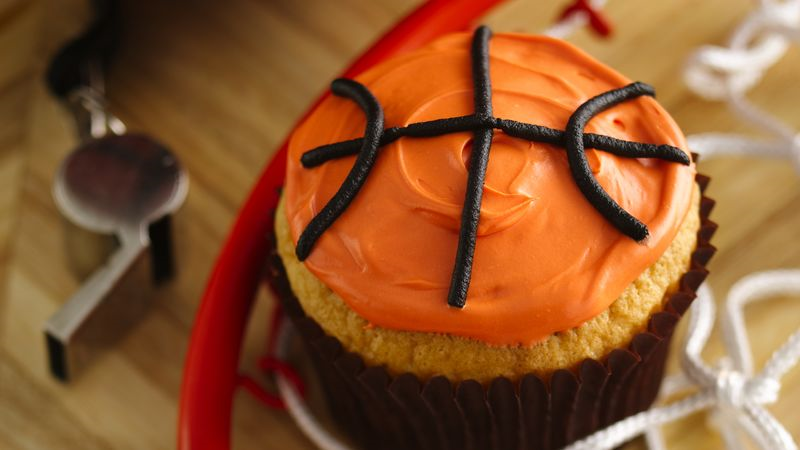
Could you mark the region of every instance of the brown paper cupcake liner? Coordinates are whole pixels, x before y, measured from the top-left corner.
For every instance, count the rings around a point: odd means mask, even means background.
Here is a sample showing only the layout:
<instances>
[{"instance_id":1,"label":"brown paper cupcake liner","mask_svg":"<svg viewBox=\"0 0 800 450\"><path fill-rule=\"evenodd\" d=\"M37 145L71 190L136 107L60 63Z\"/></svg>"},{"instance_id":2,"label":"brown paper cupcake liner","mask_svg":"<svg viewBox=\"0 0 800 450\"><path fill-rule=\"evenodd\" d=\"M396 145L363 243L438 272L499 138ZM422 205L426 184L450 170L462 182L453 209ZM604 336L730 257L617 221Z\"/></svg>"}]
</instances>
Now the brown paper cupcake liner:
<instances>
[{"instance_id":1,"label":"brown paper cupcake liner","mask_svg":"<svg viewBox=\"0 0 800 450\"><path fill-rule=\"evenodd\" d=\"M286 311L302 337L320 379L332 417L344 432L363 449L498 450L558 449L626 417L647 409L656 398L663 374L671 336L678 321L696 296L696 290L708 274L705 266L716 249L708 242L718 226L707 218L715 202L703 195L700 207L701 222L696 250L692 253L690 269L681 277L678 291L668 296L663 310L650 316L647 331L634 336L627 347L613 350L601 360L586 359L573 369L558 369L547 380L529 373L516 382L500 376L483 385L473 379L455 383L440 375L424 381L411 374L391 376L385 368L366 366L358 354L345 351L337 339L325 334L317 323L305 315L290 288L280 259L276 256L274 274ZM703 193L710 178L699 174L695 177Z\"/></svg>"}]
</instances>

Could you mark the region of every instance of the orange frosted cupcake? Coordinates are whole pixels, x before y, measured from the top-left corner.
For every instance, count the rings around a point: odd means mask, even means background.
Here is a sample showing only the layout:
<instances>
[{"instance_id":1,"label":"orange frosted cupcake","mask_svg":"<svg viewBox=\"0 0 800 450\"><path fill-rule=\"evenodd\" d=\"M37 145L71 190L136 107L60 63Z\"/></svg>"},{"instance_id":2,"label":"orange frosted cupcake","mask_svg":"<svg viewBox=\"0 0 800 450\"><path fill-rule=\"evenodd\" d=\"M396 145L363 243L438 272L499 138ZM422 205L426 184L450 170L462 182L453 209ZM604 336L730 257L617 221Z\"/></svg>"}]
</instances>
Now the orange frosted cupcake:
<instances>
[{"instance_id":1,"label":"orange frosted cupcake","mask_svg":"<svg viewBox=\"0 0 800 450\"><path fill-rule=\"evenodd\" d=\"M278 277L287 278L285 301L316 362L336 418L364 448L557 448L651 404L658 388L671 332L706 273L703 266L714 250L707 242L715 227L705 218L712 203L701 196L706 180L697 175L681 131L653 97L652 87L631 81L567 43L547 37L492 33L481 27L473 35L455 34L438 40L422 49L382 63L353 80L335 80L333 96L323 101L291 137L285 189L276 216L276 238L281 265Z\"/></svg>"}]
</instances>

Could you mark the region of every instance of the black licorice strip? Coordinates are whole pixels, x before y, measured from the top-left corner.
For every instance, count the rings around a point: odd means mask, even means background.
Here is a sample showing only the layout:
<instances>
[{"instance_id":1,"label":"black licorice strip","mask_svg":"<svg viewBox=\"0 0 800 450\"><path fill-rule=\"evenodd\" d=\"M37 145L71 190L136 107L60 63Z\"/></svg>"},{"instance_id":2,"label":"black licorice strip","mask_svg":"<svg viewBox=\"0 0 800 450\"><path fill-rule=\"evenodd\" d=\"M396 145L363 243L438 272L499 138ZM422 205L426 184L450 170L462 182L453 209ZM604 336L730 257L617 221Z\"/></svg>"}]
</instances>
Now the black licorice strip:
<instances>
[{"instance_id":1,"label":"black licorice strip","mask_svg":"<svg viewBox=\"0 0 800 450\"><path fill-rule=\"evenodd\" d=\"M296 252L301 261L309 255L315 242L349 205L365 181L376 160L379 147L393 142L402 137L421 138L468 131L474 132L473 149L469 169L457 251L448 300L451 306L462 308L466 302L477 235L483 186L494 129L499 129L509 136L563 147L567 152L570 169L574 180L589 203L622 233L640 242L648 236L647 227L618 205L594 179L585 156L585 148L593 148L627 158L654 158L686 165L690 163L689 156L678 148L668 145L658 145L626 141L603 135L584 133L584 128L594 115L622 102L644 95L654 96L653 88L643 83L636 83L598 95L579 106L571 116L564 131L541 126L493 117L492 112L488 43L492 31L482 26L474 34L472 44L472 66L474 89L475 114L410 124L408 126L383 129L383 112L379 103L366 87L354 81L341 79L334 81L331 88L335 94L355 100L366 114L367 122L365 137L321 146L304 153L300 159L304 167L310 168L341 157L358 155L353 167L337 193L311 221L299 239Z\"/></svg>"},{"instance_id":2,"label":"black licorice strip","mask_svg":"<svg viewBox=\"0 0 800 450\"><path fill-rule=\"evenodd\" d=\"M460 308L465 306L470 282L480 216L480 210L484 185L490 150L493 138L494 127L488 127L475 130L472 150L469 161L468 173L464 204L462 211L458 244L447 301L450 306ZM481 26L476 31L473 37L471 52L472 60L472 73L474 88L474 108L476 117L488 120L492 118L492 101L491 82L489 74L489 39L492 33L487 27Z\"/></svg>"},{"instance_id":3,"label":"black licorice strip","mask_svg":"<svg viewBox=\"0 0 800 450\"><path fill-rule=\"evenodd\" d=\"M312 219L299 238L296 249L296 256L303 261L310 253L317 240L328 227L340 216L353 200L363 185L376 160L384 124L384 116L382 108L372 93L364 86L356 81L345 79L337 79L332 82L331 89L336 95L349 98L357 102L360 107L365 113L367 120L363 142L359 153L353 166L344 181L342 185L316 216Z\"/></svg>"},{"instance_id":4,"label":"black licorice strip","mask_svg":"<svg viewBox=\"0 0 800 450\"><path fill-rule=\"evenodd\" d=\"M619 139L609 136L585 132L582 136L584 148L591 148L604 151L624 158L655 158L671 162L676 162L685 165L691 164L688 154L676 147L664 144L650 144ZM566 132L538 125L523 123L511 120L497 119L497 128L510 136L554 145L564 148L566 147Z\"/></svg>"},{"instance_id":5,"label":"black licorice strip","mask_svg":"<svg viewBox=\"0 0 800 450\"><path fill-rule=\"evenodd\" d=\"M498 118L493 120L489 126L486 122L473 115L409 124L405 127L394 127L385 129L380 140L380 146L388 145L403 137L417 138L438 136L458 132L473 131L482 127L491 126L502 131L507 135L531 141L554 145L563 148L565 144L563 131L547 127ZM690 163L688 155L679 148L664 144L660 145L627 141L604 135L585 133L583 139L585 148L592 148L626 158L656 158L686 165ZM312 168L334 159L358 154L363 141L362 137L354 139L320 146L305 152L300 159L305 168Z\"/></svg>"},{"instance_id":6,"label":"black licorice strip","mask_svg":"<svg viewBox=\"0 0 800 450\"><path fill-rule=\"evenodd\" d=\"M595 115L621 102L644 95L655 95L652 87L643 83L636 82L621 88L612 90L591 98L578 107L569 119L565 131L565 144L570 169L577 185L585 197L594 207L599 212L620 231L636 241L642 241L648 236L649 232L646 225L631 215L615 202L604 190L593 176L586 157L583 140L583 130L590 119Z\"/></svg>"},{"instance_id":7,"label":"black licorice strip","mask_svg":"<svg viewBox=\"0 0 800 450\"><path fill-rule=\"evenodd\" d=\"M486 126L476 115L469 115L410 124L405 127L394 127L385 129L380 140L380 146L387 145L403 137L414 137L418 138L431 137L458 132L471 131ZM320 146L304 153L301 157L301 162L305 168L311 168L333 159L357 154L361 147L363 141L362 137L351 140Z\"/></svg>"}]
</instances>

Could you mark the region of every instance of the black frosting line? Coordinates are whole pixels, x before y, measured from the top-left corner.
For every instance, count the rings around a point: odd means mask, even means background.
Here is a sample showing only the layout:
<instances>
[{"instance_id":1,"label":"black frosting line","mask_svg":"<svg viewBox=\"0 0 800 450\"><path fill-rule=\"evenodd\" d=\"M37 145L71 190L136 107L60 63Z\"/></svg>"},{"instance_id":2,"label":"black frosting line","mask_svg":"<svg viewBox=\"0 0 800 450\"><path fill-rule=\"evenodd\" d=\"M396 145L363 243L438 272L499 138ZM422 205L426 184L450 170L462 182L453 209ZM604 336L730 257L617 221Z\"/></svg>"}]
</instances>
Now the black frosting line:
<instances>
[{"instance_id":1,"label":"black frosting line","mask_svg":"<svg viewBox=\"0 0 800 450\"><path fill-rule=\"evenodd\" d=\"M493 126L475 129L472 149L468 166L468 173L464 204L462 211L458 243L448 296L448 304L453 307L461 308L465 306L469 288L480 217L483 190L494 130ZM481 26L474 33L471 49L475 117L492 123L492 96L489 63L489 40L492 34L488 27Z\"/></svg>"},{"instance_id":2,"label":"black frosting line","mask_svg":"<svg viewBox=\"0 0 800 450\"><path fill-rule=\"evenodd\" d=\"M685 165L689 165L691 161L687 153L677 147L665 144L653 144L628 141L604 135L585 132L582 136L584 148L591 148L627 158L655 158L671 162L675 162ZM566 132L538 125L523 123L511 120L497 119L497 128L510 136L554 145L563 148L566 144Z\"/></svg>"},{"instance_id":3,"label":"black frosting line","mask_svg":"<svg viewBox=\"0 0 800 450\"><path fill-rule=\"evenodd\" d=\"M578 107L569 119L565 131L565 146L570 169L577 185L589 203L622 233L637 241L643 241L649 234L648 227L626 211L608 195L594 177L586 158L583 137L585 126L595 115L621 102L644 95L655 95L652 87L644 83L636 82L623 87L603 93L588 100Z\"/></svg>"},{"instance_id":4,"label":"black frosting line","mask_svg":"<svg viewBox=\"0 0 800 450\"><path fill-rule=\"evenodd\" d=\"M414 123L404 127L394 127L385 129L380 140L380 146L388 145L403 137L416 138L433 137L458 132L472 131L489 126L496 128L513 137L554 145L563 149L565 145L564 131L538 125L498 118L488 121L472 115ZM690 163L689 156L679 148L670 145L635 142L620 139L609 136L591 133L585 133L583 137L585 149L592 148L626 158L655 158L686 165ZM300 160L305 168L313 168L331 160L354 155L360 151L363 141L363 137L330 144L326 144L304 152Z\"/></svg>"},{"instance_id":5,"label":"black frosting line","mask_svg":"<svg viewBox=\"0 0 800 450\"><path fill-rule=\"evenodd\" d=\"M474 115L469 115L409 124L404 127L394 127L385 129L381 137L380 144L381 146L390 144L402 137L422 138L439 136L457 132L473 131L485 127L486 123ZM320 146L305 152L301 157L301 163L307 168L315 167L330 160L346 156L357 154L362 144L363 138L354 139Z\"/></svg>"},{"instance_id":6,"label":"black frosting line","mask_svg":"<svg viewBox=\"0 0 800 450\"><path fill-rule=\"evenodd\" d=\"M468 294L478 230L483 189L494 130L500 130L510 136L565 148L572 177L586 199L599 213L622 233L640 242L648 236L647 226L631 215L610 198L593 176L584 152L589 147L627 158L654 158L687 165L691 162L688 154L676 147L627 141L608 136L584 132L585 125L597 114L622 102L644 95L654 96L653 87L638 82L600 94L580 105L571 116L564 131L538 125L497 118L492 114L492 95L489 65L489 40L492 32L486 27L479 27L474 34L471 48L475 114L409 124L403 127L384 128L383 110L375 97L366 87L355 81L344 79L335 80L331 87L334 94L355 100L366 115L365 137L321 146L305 152L300 159L304 167L311 168L337 158L358 155L341 187L302 232L295 251L300 260L307 258L319 238L349 206L365 182L376 160L379 148L403 137L422 138L469 131L473 133L473 146L469 164L467 182L458 243L447 301L453 307L464 308Z\"/></svg>"},{"instance_id":7,"label":"black frosting line","mask_svg":"<svg viewBox=\"0 0 800 450\"><path fill-rule=\"evenodd\" d=\"M354 100L365 113L367 118L364 136L360 150L353 166L339 189L316 216L314 216L301 235L296 246L296 255L301 261L307 258L316 242L322 234L347 208L363 186L376 160L384 125L384 116L382 108L372 93L363 85L353 80L345 79L337 79L332 82L331 89L334 94Z\"/></svg>"},{"instance_id":8,"label":"black frosting line","mask_svg":"<svg viewBox=\"0 0 800 450\"><path fill-rule=\"evenodd\" d=\"M492 34L491 30L486 26L481 26L476 29L473 37L471 49L472 69L475 114L479 117L491 118L493 113L491 83L489 61L489 40Z\"/></svg>"}]
</instances>

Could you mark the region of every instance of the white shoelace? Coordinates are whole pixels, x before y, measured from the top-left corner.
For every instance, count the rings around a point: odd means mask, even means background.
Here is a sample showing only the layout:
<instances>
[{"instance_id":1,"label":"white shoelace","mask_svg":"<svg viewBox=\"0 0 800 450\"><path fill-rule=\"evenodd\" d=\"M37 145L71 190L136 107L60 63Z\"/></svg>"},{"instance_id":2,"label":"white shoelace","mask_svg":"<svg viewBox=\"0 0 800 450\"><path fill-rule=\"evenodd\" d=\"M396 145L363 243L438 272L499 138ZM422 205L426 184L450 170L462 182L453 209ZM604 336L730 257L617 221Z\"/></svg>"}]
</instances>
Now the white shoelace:
<instances>
[{"instance_id":1,"label":"white shoelace","mask_svg":"<svg viewBox=\"0 0 800 450\"><path fill-rule=\"evenodd\" d=\"M684 79L689 88L698 95L707 99L725 101L731 110L745 122L754 125L766 134L766 138L755 138L744 135L724 133L704 133L692 135L688 139L689 147L706 158L722 155L750 155L790 159L800 174L800 135L784 122L750 103L746 97L746 92L757 84L769 68L778 62L788 49L791 42L800 42L800 0L759 0L759 7L744 20L731 35L727 46L703 46L688 58L684 73Z\"/></svg>"},{"instance_id":2,"label":"white shoelace","mask_svg":"<svg viewBox=\"0 0 800 450\"><path fill-rule=\"evenodd\" d=\"M754 274L740 280L732 287L727 300L725 313L720 317L725 347L730 356L720 360L716 366L709 366L701 359L700 354L713 327L715 312L713 295L707 285L702 286L690 310L690 321L681 357L682 374L667 378L662 387L662 396L668 397L693 386L697 388L694 394L670 404L653 408L622 420L567 447L568 450L589 450L610 449L644 433L651 450L665 449L659 426L702 410L712 410L711 422L721 433L728 449L742 449L741 432L746 433L760 448L794 450L797 446L789 432L762 406L777 401L780 385L780 378L800 360L800 330L796 331L772 356L760 372L753 374L752 359L743 318L743 307L747 304L782 295L800 296L800 270L780 270Z\"/></svg>"},{"instance_id":3,"label":"white shoelace","mask_svg":"<svg viewBox=\"0 0 800 450\"><path fill-rule=\"evenodd\" d=\"M800 360L800 328L774 353L764 367L755 375L742 310L747 304L776 296L800 296L800 269L760 272L743 278L732 287L719 320L728 356L713 366L708 365L699 357L713 327L715 312L713 295L706 285L702 285L690 310L689 326L681 357L682 373L665 379L660 394L665 398L694 387L694 393L678 401L651 409L627 418L568 446L566 450L596 450L613 448L639 435L644 435L651 450L666 450L659 426L701 410L710 410L712 423L719 430L729 450L744 450L743 433L763 450L794 450L798 448L791 435L763 406L777 400L782 376ZM748 155L792 160L800 175L800 136L784 123L748 102L745 93L760 81L765 71L779 60L787 50L791 41L800 41L800 0L760 0L758 8L735 29L727 46L703 46L688 59L684 74L686 84L697 94L709 99L726 101L732 111L745 121L757 125L769 137L759 138L727 133L702 133L688 137L689 147L702 155L704 160L721 155ZM288 412L311 441L322 450L347 450L351 448L320 425L290 381L277 374L277 387L286 404ZM564 38L587 23L586 14L577 13L547 29L544 34ZM283 321L276 348L276 357L286 359L293 330L288 321ZM605 4L605 0L592 0L592 7L599 8Z\"/></svg>"}]
</instances>

